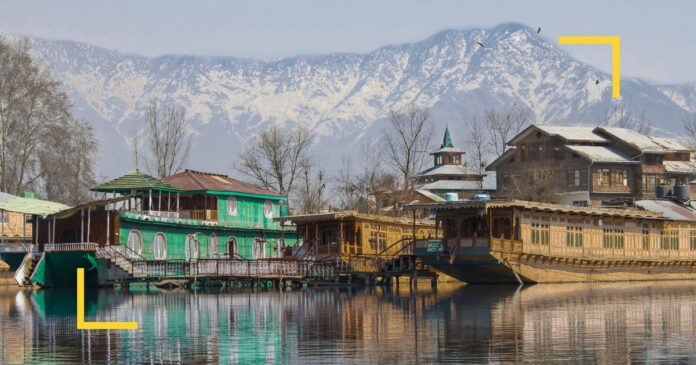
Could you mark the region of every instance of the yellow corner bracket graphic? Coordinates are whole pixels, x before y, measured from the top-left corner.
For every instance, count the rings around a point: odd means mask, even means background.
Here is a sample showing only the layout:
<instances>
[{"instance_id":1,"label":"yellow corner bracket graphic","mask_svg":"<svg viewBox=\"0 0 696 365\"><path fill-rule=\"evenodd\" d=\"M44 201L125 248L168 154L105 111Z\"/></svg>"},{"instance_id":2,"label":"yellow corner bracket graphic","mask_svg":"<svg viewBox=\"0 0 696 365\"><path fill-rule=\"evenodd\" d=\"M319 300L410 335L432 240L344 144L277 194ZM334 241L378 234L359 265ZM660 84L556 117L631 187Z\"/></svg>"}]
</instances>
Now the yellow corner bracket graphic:
<instances>
[{"instance_id":1,"label":"yellow corner bracket graphic","mask_svg":"<svg viewBox=\"0 0 696 365\"><path fill-rule=\"evenodd\" d=\"M607 44L612 46L612 98L620 98L620 36L559 36L559 44Z\"/></svg>"},{"instance_id":2,"label":"yellow corner bracket graphic","mask_svg":"<svg viewBox=\"0 0 696 365\"><path fill-rule=\"evenodd\" d=\"M138 322L85 322L84 295L84 268L77 268L77 329L84 330L134 330L138 329Z\"/></svg>"}]
</instances>

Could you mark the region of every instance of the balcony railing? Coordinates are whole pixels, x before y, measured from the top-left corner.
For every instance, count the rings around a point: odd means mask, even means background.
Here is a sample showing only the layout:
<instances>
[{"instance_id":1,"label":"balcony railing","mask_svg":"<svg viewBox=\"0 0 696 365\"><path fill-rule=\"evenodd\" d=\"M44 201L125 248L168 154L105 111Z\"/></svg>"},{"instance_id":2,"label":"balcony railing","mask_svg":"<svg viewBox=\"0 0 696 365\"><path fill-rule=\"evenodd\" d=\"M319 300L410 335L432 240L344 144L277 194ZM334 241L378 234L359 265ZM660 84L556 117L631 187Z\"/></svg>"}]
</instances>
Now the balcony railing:
<instances>
[{"instance_id":1,"label":"balcony railing","mask_svg":"<svg viewBox=\"0 0 696 365\"><path fill-rule=\"evenodd\" d=\"M96 251L99 247L97 243L60 243L56 244L44 244L44 252L59 252L82 251Z\"/></svg>"}]
</instances>

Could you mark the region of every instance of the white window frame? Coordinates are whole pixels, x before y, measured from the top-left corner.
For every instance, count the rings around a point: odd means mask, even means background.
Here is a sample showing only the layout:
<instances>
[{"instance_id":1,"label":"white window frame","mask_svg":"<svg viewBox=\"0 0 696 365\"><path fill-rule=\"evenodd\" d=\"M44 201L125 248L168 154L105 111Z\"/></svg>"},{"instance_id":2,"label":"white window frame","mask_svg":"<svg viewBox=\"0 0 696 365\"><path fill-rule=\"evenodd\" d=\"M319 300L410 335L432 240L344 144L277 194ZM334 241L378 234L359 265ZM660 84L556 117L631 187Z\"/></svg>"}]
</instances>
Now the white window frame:
<instances>
[{"instance_id":1,"label":"white window frame","mask_svg":"<svg viewBox=\"0 0 696 365\"><path fill-rule=\"evenodd\" d=\"M158 232L154 235L153 242L153 255L156 261L157 260L166 260L167 254L167 240L166 235L162 232ZM159 256L157 255L158 251L156 250L158 237L162 237L163 243L162 255Z\"/></svg>"},{"instance_id":2,"label":"white window frame","mask_svg":"<svg viewBox=\"0 0 696 365\"><path fill-rule=\"evenodd\" d=\"M128 257L131 257L136 256L135 254L142 256L143 241L142 236L139 230L135 229L131 229L128 236L126 244L126 246L128 249L126 253ZM131 242L131 238L135 236L133 235L137 236L138 240L137 250L132 247Z\"/></svg>"},{"instance_id":3,"label":"white window frame","mask_svg":"<svg viewBox=\"0 0 696 365\"><path fill-rule=\"evenodd\" d=\"M227 206L227 212L229 216L237 216L238 212L238 202L235 196L228 196L227 199L226 208Z\"/></svg>"},{"instance_id":4,"label":"white window frame","mask_svg":"<svg viewBox=\"0 0 696 365\"><path fill-rule=\"evenodd\" d=\"M264 205L264 216L269 219L272 219L273 217L273 205L271 201L272 200L265 200Z\"/></svg>"}]
</instances>

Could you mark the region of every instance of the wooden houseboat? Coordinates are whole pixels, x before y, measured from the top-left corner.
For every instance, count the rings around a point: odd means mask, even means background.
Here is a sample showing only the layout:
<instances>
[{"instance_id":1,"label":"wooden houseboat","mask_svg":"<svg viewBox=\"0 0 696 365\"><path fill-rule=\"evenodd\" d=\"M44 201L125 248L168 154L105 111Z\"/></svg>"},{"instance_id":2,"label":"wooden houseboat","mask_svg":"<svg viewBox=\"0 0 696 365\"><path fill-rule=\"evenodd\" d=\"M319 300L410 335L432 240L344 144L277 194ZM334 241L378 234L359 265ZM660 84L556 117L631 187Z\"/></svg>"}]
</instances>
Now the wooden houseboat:
<instances>
[{"instance_id":1,"label":"wooden houseboat","mask_svg":"<svg viewBox=\"0 0 696 365\"><path fill-rule=\"evenodd\" d=\"M221 175L188 170L159 180L137 171L95 187L93 191L104 193L105 199L62 211L40 220L34 232L39 255L35 257L37 267L29 273L34 283L44 286L71 286L75 281L75 270L66 270L75 267L86 267L86 283L95 284L113 276L112 264L120 264L122 270L134 262L187 262L206 259L265 259L282 257L285 247L295 245L295 232L285 230L274 218L287 214L287 198L262 188Z\"/></svg>"},{"instance_id":2,"label":"wooden houseboat","mask_svg":"<svg viewBox=\"0 0 696 365\"><path fill-rule=\"evenodd\" d=\"M458 201L411 206L415 209L428 209L435 213L437 225L442 227L443 240L416 241L415 255L434 268L467 283L529 283L696 279L696 211L671 200L638 200L633 208L619 209L587 207L509 200L489 201Z\"/></svg>"},{"instance_id":3,"label":"wooden houseboat","mask_svg":"<svg viewBox=\"0 0 696 365\"><path fill-rule=\"evenodd\" d=\"M341 262L349 264L351 271L363 272L378 270L377 260L390 260L399 256L412 254L412 243L414 239L433 239L437 237L434 222L430 220L422 220L366 214L355 211L344 211L315 214L289 216L277 218L278 222L292 222L297 229L298 244L293 250L292 255L299 258L310 257L318 261L326 261Z\"/></svg>"}]
</instances>

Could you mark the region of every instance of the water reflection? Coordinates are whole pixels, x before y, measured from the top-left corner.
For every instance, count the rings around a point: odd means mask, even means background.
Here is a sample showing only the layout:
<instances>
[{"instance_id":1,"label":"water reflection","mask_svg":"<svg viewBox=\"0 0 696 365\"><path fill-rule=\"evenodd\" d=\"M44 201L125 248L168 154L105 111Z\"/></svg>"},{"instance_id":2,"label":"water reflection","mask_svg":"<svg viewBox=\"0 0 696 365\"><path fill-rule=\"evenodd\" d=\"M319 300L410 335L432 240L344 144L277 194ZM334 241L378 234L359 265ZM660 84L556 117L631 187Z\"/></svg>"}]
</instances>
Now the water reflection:
<instances>
[{"instance_id":1,"label":"water reflection","mask_svg":"<svg viewBox=\"0 0 696 365\"><path fill-rule=\"evenodd\" d=\"M163 292L99 290L88 293L86 306L88 320L137 320L141 325L138 331L77 331L74 316L75 292L43 290L35 292L0 289L0 363L240 363L401 363L543 362L558 361L592 363L658 362L663 361L694 362L696 303L696 283L675 282L671 283L538 285L521 288L500 286L441 286L435 293L427 286L412 294L402 286L402 291L317 289L288 292L169 291Z\"/></svg>"}]
</instances>

